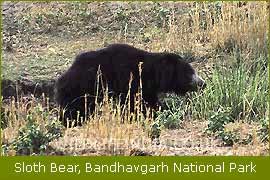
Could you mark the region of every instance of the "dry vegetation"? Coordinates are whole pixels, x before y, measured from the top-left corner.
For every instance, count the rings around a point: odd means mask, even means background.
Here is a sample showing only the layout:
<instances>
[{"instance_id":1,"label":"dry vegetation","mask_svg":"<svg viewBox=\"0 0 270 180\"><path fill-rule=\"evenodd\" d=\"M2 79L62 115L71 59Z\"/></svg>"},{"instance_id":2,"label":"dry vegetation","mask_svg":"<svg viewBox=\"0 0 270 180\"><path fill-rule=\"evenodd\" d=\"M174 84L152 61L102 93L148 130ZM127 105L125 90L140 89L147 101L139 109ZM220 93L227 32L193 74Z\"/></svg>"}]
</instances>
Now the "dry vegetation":
<instances>
[{"instance_id":1,"label":"dry vegetation","mask_svg":"<svg viewBox=\"0 0 270 180\"><path fill-rule=\"evenodd\" d=\"M15 7L8 8L4 13L3 26L3 47L1 73L2 80L9 83L2 83L2 96L4 96L1 120L2 134L2 154L9 155L23 154L74 155L267 155L269 148L268 138L269 134L269 94L267 37L269 29L269 5L265 2L216 2L210 3L202 2L198 3L190 2L103 2L86 3L82 2L56 2L38 3L16 3ZM171 51L185 56L206 80L209 85L204 92L190 94L186 97L177 97L173 95L162 95L163 105L167 110L157 112L159 118L153 119L150 115L144 119L141 115L141 102L138 94L137 113L131 114L113 100L108 97L99 105L95 112L82 127L63 128L58 121L59 109L53 105L52 92L39 97L43 92L52 91L50 83L65 70L69 67L75 56L78 52L100 48L115 42L127 43L149 51ZM160 143L153 143L150 138L156 134L160 137ZM9 98L4 95L12 95L17 98ZM129 122L132 118L141 120ZM167 129L173 127L177 129Z\"/></svg>"}]
</instances>

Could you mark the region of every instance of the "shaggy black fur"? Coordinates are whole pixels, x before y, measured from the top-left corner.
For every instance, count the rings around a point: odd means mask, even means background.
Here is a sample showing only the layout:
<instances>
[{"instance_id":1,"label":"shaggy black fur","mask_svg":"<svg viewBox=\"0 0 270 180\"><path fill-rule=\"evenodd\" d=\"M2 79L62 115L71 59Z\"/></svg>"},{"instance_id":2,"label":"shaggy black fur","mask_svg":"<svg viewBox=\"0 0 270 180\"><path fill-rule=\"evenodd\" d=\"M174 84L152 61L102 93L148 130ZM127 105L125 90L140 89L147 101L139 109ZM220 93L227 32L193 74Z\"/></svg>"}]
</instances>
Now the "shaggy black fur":
<instances>
[{"instance_id":1,"label":"shaggy black fur","mask_svg":"<svg viewBox=\"0 0 270 180\"><path fill-rule=\"evenodd\" d=\"M138 64L142 61L142 97L149 107L155 107L158 102L158 94L162 92L174 92L180 95L184 94L188 91L196 91L198 86L204 85L204 81L199 78L190 64L186 63L180 56L172 53L153 53L138 49L128 45L122 44L113 44L105 48L94 51L92 51L79 54L72 65L56 82L56 101L65 111L64 119L76 119L78 110L82 116L94 110L95 104L94 104L97 88L97 73L99 68L102 74L99 84L107 85L108 89L108 92L118 97L125 99L129 88L130 74L133 73L133 80L131 86L131 98L138 92L139 82L139 71ZM87 100L88 112L85 112L85 99ZM134 101L131 101L131 112L133 107ZM99 93L99 97L103 97L102 93ZM85 94L87 94L87 98L85 98Z\"/></svg>"}]
</instances>

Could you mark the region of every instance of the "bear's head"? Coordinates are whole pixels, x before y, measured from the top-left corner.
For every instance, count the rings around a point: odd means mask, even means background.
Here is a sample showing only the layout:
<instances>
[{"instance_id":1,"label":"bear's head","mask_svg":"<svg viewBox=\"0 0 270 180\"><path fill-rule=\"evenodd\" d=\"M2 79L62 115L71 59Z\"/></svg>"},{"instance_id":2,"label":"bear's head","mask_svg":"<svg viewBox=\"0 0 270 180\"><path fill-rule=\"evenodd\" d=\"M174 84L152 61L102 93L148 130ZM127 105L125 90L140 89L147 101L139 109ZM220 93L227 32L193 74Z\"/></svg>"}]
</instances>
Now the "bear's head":
<instances>
[{"instance_id":1,"label":"bear's head","mask_svg":"<svg viewBox=\"0 0 270 180\"><path fill-rule=\"evenodd\" d=\"M180 56L172 53L166 53L161 60L162 61L161 66L162 75L160 79L160 84L162 87L163 91L170 92L170 91L180 95L184 95L186 92L197 91L206 87L206 83L205 82L196 72L193 67Z\"/></svg>"},{"instance_id":2,"label":"bear's head","mask_svg":"<svg viewBox=\"0 0 270 180\"><path fill-rule=\"evenodd\" d=\"M175 87L174 91L178 94L184 95L186 92L194 91L197 91L206 87L206 83L205 82L196 72L192 66L189 63L181 61L177 63L175 76L176 80L175 81Z\"/></svg>"}]
</instances>

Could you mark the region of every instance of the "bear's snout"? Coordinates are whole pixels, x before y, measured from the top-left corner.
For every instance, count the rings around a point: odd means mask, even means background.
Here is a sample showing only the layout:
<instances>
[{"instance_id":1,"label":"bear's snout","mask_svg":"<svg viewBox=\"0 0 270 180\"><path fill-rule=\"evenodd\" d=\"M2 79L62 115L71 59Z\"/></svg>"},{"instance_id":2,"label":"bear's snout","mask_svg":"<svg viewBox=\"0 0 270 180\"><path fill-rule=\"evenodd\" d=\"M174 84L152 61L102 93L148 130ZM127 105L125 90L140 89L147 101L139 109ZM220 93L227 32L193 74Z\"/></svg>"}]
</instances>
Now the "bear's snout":
<instances>
[{"instance_id":1,"label":"bear's snout","mask_svg":"<svg viewBox=\"0 0 270 180\"><path fill-rule=\"evenodd\" d=\"M194 74L192 79L193 83L193 84L196 88L197 89L204 89L206 87L206 83L205 82L199 75L195 74Z\"/></svg>"}]
</instances>

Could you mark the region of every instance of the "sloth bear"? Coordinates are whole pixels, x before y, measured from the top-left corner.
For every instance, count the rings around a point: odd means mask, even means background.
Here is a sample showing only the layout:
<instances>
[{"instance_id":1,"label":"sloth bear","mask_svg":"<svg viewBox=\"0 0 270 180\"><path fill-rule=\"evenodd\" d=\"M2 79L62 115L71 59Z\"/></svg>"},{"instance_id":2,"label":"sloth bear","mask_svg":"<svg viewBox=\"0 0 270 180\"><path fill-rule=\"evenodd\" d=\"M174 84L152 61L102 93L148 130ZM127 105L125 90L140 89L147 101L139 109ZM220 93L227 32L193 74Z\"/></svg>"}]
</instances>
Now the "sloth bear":
<instances>
[{"instance_id":1,"label":"sloth bear","mask_svg":"<svg viewBox=\"0 0 270 180\"><path fill-rule=\"evenodd\" d=\"M66 120L77 119L78 113L83 117L93 111L95 107L95 100L97 95L100 99L104 95L101 93L96 94L97 88L100 89L97 84L105 86L110 94L120 98L120 102L125 99L130 88L131 110L134 108L134 96L138 91L140 84L139 62L142 62L141 83L142 81L142 98L149 108L153 108L158 104L158 93L173 92L177 94L182 95L189 91L195 91L205 86L205 82L198 76L190 64L184 61L184 59L178 55L171 53L154 53L141 50L126 44L112 44L105 48L94 51L87 52L79 54L72 65L56 82L55 91L56 101L65 112L63 118L66 123ZM133 81L130 81L131 74L132 73ZM100 76L98 72L102 72Z\"/></svg>"}]
</instances>

